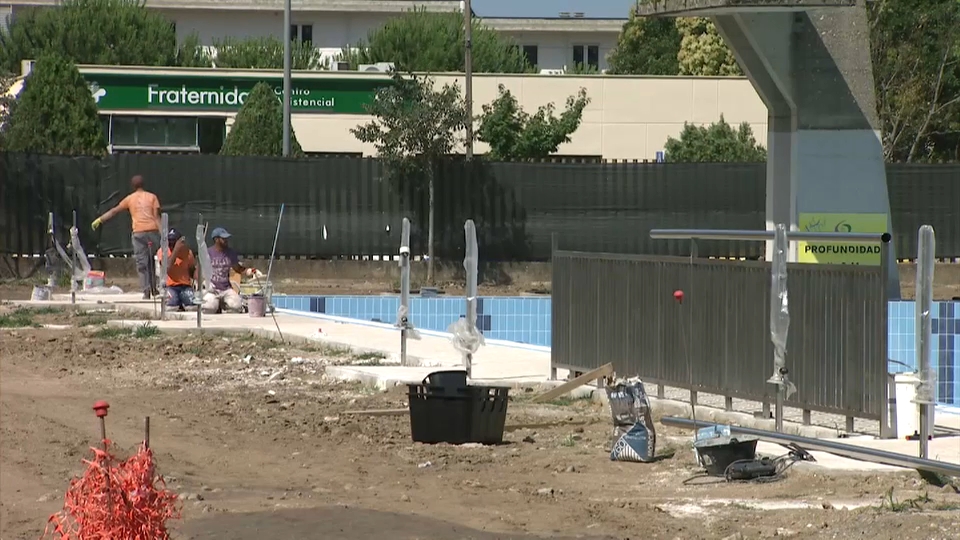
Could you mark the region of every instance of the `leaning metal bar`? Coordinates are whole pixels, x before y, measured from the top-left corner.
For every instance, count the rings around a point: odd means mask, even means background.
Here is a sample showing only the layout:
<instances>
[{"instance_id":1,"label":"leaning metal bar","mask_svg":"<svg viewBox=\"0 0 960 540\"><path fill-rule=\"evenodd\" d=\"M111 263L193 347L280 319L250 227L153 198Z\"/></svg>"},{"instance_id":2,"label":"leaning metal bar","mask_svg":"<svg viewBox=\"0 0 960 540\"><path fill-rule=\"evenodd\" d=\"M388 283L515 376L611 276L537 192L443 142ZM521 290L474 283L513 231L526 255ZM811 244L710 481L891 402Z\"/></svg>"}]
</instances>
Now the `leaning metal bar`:
<instances>
[{"instance_id":1,"label":"leaning metal bar","mask_svg":"<svg viewBox=\"0 0 960 540\"><path fill-rule=\"evenodd\" d=\"M169 258L172 253L167 253L170 249L169 242L169 215L165 212L161 214L161 224L160 229L161 233L160 244L160 272L158 280L158 290L162 290L160 310L160 321L166 320L166 313L168 300L170 292L167 288L167 275L170 262ZM154 254L150 254L151 258Z\"/></svg>"},{"instance_id":2,"label":"leaning metal bar","mask_svg":"<svg viewBox=\"0 0 960 540\"><path fill-rule=\"evenodd\" d=\"M775 231L731 230L668 229L652 229L649 236L654 239L689 239L712 240L739 240L772 241L775 235ZM845 233L793 231L787 231L788 240L795 241L841 241L851 243L866 243L889 242L891 238L890 233Z\"/></svg>"},{"instance_id":3,"label":"leaning metal bar","mask_svg":"<svg viewBox=\"0 0 960 540\"><path fill-rule=\"evenodd\" d=\"M729 426L731 433L752 436L775 443L795 443L808 450L821 451L852 459L933 472L950 476L960 477L960 465L951 463L919 458L890 452L886 452L866 447L861 447L843 444L827 440L815 439L793 435L737 426ZM660 422L666 426L693 429L695 424L691 419L672 417L663 417ZM717 425L697 420L696 428L709 428Z\"/></svg>"}]
</instances>

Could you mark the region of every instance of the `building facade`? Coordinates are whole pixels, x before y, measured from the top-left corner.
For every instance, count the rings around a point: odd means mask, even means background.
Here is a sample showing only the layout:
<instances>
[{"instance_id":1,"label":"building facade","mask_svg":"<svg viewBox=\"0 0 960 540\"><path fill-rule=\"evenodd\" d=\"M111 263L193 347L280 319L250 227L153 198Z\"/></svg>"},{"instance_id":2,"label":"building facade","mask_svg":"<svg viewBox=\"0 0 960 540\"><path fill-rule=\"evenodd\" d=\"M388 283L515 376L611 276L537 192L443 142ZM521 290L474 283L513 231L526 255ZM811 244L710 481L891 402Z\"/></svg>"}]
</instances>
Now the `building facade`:
<instances>
[{"instance_id":1,"label":"building facade","mask_svg":"<svg viewBox=\"0 0 960 540\"><path fill-rule=\"evenodd\" d=\"M579 3L572 0L528 0L510 3L499 0L474 0L472 10L484 25L515 39L532 63L541 70L561 70L582 64L601 71L607 68L607 56L614 47L633 0L595 0L598 5L594 12L564 11ZM366 38L369 32L402 13L417 8L435 11L454 11L462 9L460 0L293 0L291 34L297 39L312 43L326 59L335 58L343 48L351 46ZM197 33L203 45L210 46L224 38L283 37L283 0L147 0L146 6L162 13L175 23L180 39ZM0 25L27 7L54 7L59 0L0 0Z\"/></svg>"},{"instance_id":2,"label":"building facade","mask_svg":"<svg viewBox=\"0 0 960 540\"><path fill-rule=\"evenodd\" d=\"M557 155L590 158L656 160L668 138L677 136L686 122L705 126L723 117L733 125L748 121L763 142L767 119L766 108L746 78L720 77L641 77L596 75L562 76L530 75L478 75L474 77L475 114L496 98L500 84L512 92L527 113L553 102L561 111L567 98L583 88L591 100L571 141L560 146ZM111 147L114 151L171 150L191 152L217 152L247 94L258 81L268 81L280 96L282 89L282 72L276 71L79 66L103 115ZM374 147L359 142L349 130L370 120L364 109L379 88L392 83L387 75L376 73L312 71L293 74L292 125L303 150L312 154L374 155ZM435 84L463 83L463 75L456 74L434 76ZM479 155L488 149L479 143L475 149Z\"/></svg>"}]
</instances>

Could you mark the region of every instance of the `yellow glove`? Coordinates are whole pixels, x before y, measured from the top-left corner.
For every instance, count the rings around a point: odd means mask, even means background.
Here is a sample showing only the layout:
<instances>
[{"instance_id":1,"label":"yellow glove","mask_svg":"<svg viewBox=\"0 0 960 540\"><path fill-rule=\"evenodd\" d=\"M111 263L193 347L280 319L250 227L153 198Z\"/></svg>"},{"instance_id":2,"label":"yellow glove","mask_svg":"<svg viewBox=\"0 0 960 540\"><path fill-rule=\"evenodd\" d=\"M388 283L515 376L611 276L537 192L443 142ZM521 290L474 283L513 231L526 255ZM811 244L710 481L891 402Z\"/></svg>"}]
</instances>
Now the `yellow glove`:
<instances>
[{"instance_id":1,"label":"yellow glove","mask_svg":"<svg viewBox=\"0 0 960 540\"><path fill-rule=\"evenodd\" d=\"M101 226L102 222L100 218L97 218L92 222L91 226L94 231L96 230Z\"/></svg>"}]
</instances>

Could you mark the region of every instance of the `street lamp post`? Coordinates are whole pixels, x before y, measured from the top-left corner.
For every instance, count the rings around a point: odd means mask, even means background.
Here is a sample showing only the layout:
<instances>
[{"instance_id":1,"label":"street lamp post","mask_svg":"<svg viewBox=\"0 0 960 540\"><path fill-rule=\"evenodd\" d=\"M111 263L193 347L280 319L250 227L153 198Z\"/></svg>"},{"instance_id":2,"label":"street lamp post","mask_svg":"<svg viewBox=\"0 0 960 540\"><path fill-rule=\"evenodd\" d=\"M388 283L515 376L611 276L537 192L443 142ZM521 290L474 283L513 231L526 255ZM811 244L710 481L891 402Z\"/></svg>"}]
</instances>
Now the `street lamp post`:
<instances>
[{"instance_id":1,"label":"street lamp post","mask_svg":"<svg viewBox=\"0 0 960 540\"><path fill-rule=\"evenodd\" d=\"M282 155L287 158L291 152L291 42L293 38L291 30L291 0L285 0L284 11L284 63L283 86L283 134Z\"/></svg>"},{"instance_id":2,"label":"street lamp post","mask_svg":"<svg viewBox=\"0 0 960 540\"><path fill-rule=\"evenodd\" d=\"M471 0L463 0L462 5L465 29L465 56L464 60L465 72L465 104L467 117L466 121L465 138L465 154L467 161L473 158L473 120L472 113L473 107L472 96L472 17Z\"/></svg>"}]
</instances>

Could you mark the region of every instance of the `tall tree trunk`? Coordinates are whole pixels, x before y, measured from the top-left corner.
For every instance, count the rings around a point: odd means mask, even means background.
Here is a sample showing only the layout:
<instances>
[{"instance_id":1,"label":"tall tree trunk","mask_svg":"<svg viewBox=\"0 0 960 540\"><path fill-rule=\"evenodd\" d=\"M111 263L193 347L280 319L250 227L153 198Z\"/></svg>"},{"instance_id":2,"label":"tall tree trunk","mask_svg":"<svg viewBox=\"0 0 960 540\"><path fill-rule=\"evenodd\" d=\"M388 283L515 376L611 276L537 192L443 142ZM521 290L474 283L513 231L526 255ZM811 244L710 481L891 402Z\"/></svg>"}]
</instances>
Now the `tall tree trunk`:
<instances>
[{"instance_id":1,"label":"tall tree trunk","mask_svg":"<svg viewBox=\"0 0 960 540\"><path fill-rule=\"evenodd\" d=\"M433 164L430 164L427 169L428 171L429 200L428 217L428 250L427 273L427 283L433 287L434 283L434 226L435 206L434 201L435 197Z\"/></svg>"}]
</instances>

